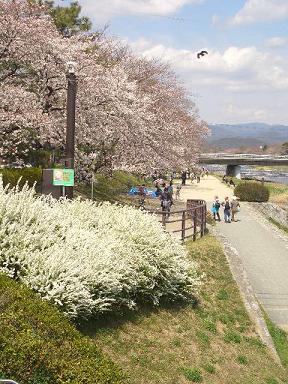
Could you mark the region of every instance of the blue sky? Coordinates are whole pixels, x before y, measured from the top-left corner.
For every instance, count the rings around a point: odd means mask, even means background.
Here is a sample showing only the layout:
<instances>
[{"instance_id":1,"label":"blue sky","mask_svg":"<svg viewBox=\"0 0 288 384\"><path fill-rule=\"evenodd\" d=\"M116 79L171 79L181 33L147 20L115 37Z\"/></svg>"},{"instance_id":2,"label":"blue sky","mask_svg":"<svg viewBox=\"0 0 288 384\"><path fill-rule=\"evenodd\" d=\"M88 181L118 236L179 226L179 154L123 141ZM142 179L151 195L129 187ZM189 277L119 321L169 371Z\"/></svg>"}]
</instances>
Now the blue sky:
<instances>
[{"instance_id":1,"label":"blue sky","mask_svg":"<svg viewBox=\"0 0 288 384\"><path fill-rule=\"evenodd\" d=\"M287 52L288 42L288 0L80 0L84 15L90 16L94 30L108 23L110 33L129 43L137 54L150 58L157 57L169 62L195 102L199 109L200 116L209 123L233 123L259 121L269 123L288 124L288 56ZM206 48L210 54L199 61L196 57L196 52Z\"/></svg>"}]
</instances>

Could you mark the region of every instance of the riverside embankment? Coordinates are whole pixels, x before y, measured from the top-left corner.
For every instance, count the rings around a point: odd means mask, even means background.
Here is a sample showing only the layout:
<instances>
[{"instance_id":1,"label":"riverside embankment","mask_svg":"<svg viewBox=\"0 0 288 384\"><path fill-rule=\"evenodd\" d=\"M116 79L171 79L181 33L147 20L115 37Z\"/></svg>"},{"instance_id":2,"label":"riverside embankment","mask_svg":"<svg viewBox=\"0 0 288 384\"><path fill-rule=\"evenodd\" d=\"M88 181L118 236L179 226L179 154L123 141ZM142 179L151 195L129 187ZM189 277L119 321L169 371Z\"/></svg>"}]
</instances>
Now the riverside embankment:
<instances>
[{"instance_id":1,"label":"riverside embankment","mask_svg":"<svg viewBox=\"0 0 288 384\"><path fill-rule=\"evenodd\" d=\"M221 239L225 238L229 243L231 248L235 251L242 263L246 274L256 296L260 303L273 321L279 326L288 330L288 237L267 220L265 216L255 210L250 203L241 203L241 210L238 216L239 221L229 224L222 222L216 224L216 231ZM202 179L200 184L193 184L188 185L182 189L182 199L195 199L200 198L206 200L208 205L208 210L216 194L222 200L226 196L232 197L234 191L212 176Z\"/></svg>"}]
</instances>

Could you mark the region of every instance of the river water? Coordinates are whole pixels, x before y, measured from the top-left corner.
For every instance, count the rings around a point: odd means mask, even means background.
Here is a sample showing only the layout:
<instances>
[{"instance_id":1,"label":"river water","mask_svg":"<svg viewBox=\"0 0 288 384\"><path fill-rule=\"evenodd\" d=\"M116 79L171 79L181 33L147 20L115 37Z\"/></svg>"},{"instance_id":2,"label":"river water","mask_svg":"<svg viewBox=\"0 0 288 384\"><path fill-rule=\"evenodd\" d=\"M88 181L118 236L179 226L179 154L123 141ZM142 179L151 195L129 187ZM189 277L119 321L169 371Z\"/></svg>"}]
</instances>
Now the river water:
<instances>
[{"instance_id":1,"label":"river water","mask_svg":"<svg viewBox=\"0 0 288 384\"><path fill-rule=\"evenodd\" d=\"M265 181L275 182L276 183L287 184L288 186L288 171L281 171L274 169L274 171L272 166L271 170L267 170L263 171L262 170L258 170L252 167L243 165L242 167L241 165L241 174L242 178L252 178L260 180L261 180L263 177ZM206 168L212 172L218 172L222 174L225 174L226 168L226 166L213 164L214 165L209 165L205 166Z\"/></svg>"}]
</instances>

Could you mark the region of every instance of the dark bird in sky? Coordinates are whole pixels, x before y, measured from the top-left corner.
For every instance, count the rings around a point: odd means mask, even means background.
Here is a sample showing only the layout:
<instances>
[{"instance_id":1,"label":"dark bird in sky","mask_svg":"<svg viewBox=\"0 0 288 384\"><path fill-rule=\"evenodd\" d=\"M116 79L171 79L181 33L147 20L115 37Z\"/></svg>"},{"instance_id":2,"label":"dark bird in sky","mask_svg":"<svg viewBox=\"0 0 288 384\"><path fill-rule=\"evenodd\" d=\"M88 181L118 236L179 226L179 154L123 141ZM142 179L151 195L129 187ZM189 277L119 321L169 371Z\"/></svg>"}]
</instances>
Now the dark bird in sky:
<instances>
[{"instance_id":1,"label":"dark bird in sky","mask_svg":"<svg viewBox=\"0 0 288 384\"><path fill-rule=\"evenodd\" d=\"M207 54L208 54L208 52L204 50L203 50L197 54L197 58L199 59L203 56Z\"/></svg>"}]
</instances>

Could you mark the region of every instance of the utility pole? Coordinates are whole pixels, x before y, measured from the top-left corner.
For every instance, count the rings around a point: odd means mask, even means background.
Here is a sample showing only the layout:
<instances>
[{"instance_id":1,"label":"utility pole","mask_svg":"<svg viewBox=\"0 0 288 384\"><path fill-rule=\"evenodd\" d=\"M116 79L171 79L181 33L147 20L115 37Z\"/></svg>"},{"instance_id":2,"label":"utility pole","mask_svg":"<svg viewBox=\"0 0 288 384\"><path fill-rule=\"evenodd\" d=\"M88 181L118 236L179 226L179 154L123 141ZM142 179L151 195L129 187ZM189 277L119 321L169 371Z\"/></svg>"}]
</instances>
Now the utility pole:
<instances>
[{"instance_id":1,"label":"utility pole","mask_svg":"<svg viewBox=\"0 0 288 384\"><path fill-rule=\"evenodd\" d=\"M77 84L75 72L76 63L72 62L68 62L67 65L68 70L67 73L67 80L68 84L67 91L67 116L66 137L65 160L65 168L74 169L74 164L75 142L75 122L76 100L76 90ZM65 187L65 194L69 199L73 199L73 187Z\"/></svg>"}]
</instances>

